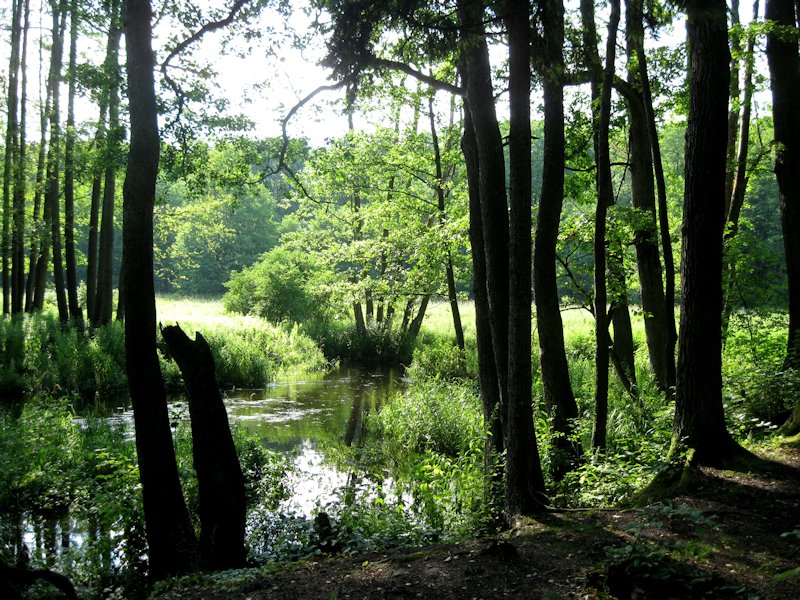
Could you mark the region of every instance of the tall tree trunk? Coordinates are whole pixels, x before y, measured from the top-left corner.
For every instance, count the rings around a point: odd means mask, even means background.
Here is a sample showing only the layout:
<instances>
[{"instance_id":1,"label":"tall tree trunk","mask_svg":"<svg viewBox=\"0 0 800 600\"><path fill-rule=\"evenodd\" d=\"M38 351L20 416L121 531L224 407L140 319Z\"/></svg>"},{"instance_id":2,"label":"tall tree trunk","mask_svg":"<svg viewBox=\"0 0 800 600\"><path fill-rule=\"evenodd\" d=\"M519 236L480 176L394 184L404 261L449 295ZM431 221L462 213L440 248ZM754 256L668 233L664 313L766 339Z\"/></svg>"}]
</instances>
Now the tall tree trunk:
<instances>
[{"instance_id":1,"label":"tall tree trunk","mask_svg":"<svg viewBox=\"0 0 800 600\"><path fill-rule=\"evenodd\" d=\"M729 89L730 98L728 114L726 164L725 196L726 200L726 206L725 213L728 213L734 185L736 166L736 141L738 136L739 114L739 102L741 93L739 73L740 56L742 52L742 42L740 32L739 0L730 0L730 38L731 54L730 71L731 75Z\"/></svg>"},{"instance_id":2,"label":"tall tree trunk","mask_svg":"<svg viewBox=\"0 0 800 600\"><path fill-rule=\"evenodd\" d=\"M741 105L741 119L738 127L739 135L739 141L736 155L735 176L731 184L730 197L726 210L725 247L729 245L738 232L739 217L743 206L748 179L748 160L750 125L752 108L753 82L755 59L754 55L756 34L752 26L747 33L747 43L743 59L744 63L743 86ZM736 278L735 263L725 254L724 259L723 286L723 337L727 334L728 323L733 309L732 295L734 282ZM753 22L758 19L760 0L755 0L753 7Z\"/></svg>"},{"instance_id":3,"label":"tall tree trunk","mask_svg":"<svg viewBox=\"0 0 800 600\"><path fill-rule=\"evenodd\" d=\"M193 570L198 566L196 541L181 490L168 416L165 393L156 348L156 313L153 274L153 213L160 146L154 85L150 0L126 0L124 14L131 136L130 149L123 192L123 259L127 316L125 323L126 368L133 407L137 451L142 489L150 573L156 579Z\"/></svg>"},{"instance_id":4,"label":"tall tree trunk","mask_svg":"<svg viewBox=\"0 0 800 600\"><path fill-rule=\"evenodd\" d=\"M595 361L596 372L595 383L595 414L592 436L592 450L605 449L608 411L608 379L609 363L607 295L606 276L607 254L606 228L607 210L614 200L609 141L611 99L617 31L620 15L618 0L612 0L606 47L606 66L602 67L596 44L597 36L593 1L581 0L581 11L584 36L583 42L587 65L591 74L593 117L595 130L594 143L597 167L596 172L597 203L595 217L594 242L594 300L596 344Z\"/></svg>"},{"instance_id":5,"label":"tall tree trunk","mask_svg":"<svg viewBox=\"0 0 800 600\"><path fill-rule=\"evenodd\" d=\"M48 149L46 172L45 213L49 216L54 284L60 321L64 323L68 321L69 315L65 290L65 280L61 238L60 215L60 185L59 181L61 153L60 148L61 129L60 118L60 87L63 58L64 33L66 24L66 3L62 1L56 9L54 5L53 12L51 63L49 77L52 98L49 119L50 138Z\"/></svg>"},{"instance_id":6,"label":"tall tree trunk","mask_svg":"<svg viewBox=\"0 0 800 600\"><path fill-rule=\"evenodd\" d=\"M626 0L626 45L628 60L628 84L639 93L626 95L629 119L629 149L632 205L647 216L636 229L634 239L647 345L650 365L659 389L663 390L667 388L665 367L667 339L664 291L658 241L658 228L656 220L656 209L653 156L649 139L647 114L645 109L639 67L640 55L643 51L644 34L642 0Z\"/></svg>"},{"instance_id":7,"label":"tall tree trunk","mask_svg":"<svg viewBox=\"0 0 800 600\"><path fill-rule=\"evenodd\" d=\"M564 172L565 152L563 75L564 71L564 10L562 0L541 2L544 37L543 86L544 114L544 150L541 192L534 243L533 268L537 327L540 349L541 373L545 406L552 419L552 453L550 461L553 479L560 480L575 465L582 452L580 443L574 440L575 420L578 416L578 410L571 384L566 356L556 277L556 250L560 219L564 195Z\"/></svg>"},{"instance_id":8,"label":"tall tree trunk","mask_svg":"<svg viewBox=\"0 0 800 600\"><path fill-rule=\"evenodd\" d=\"M96 158L92 168L93 172L90 205L90 212L88 234L86 287L87 313L87 319L90 323L94 323L96 318L96 301L98 258L98 239L100 206L102 195L102 174L103 170L99 158ZM100 111L94 145L96 152L105 151L105 134L107 107L106 99L102 99L100 105Z\"/></svg>"},{"instance_id":9,"label":"tall tree trunk","mask_svg":"<svg viewBox=\"0 0 800 600\"><path fill-rule=\"evenodd\" d=\"M43 306L46 283L47 265L49 258L49 237L48 233L49 221L48 212L44 204L45 169L47 148L47 130L48 120L47 116L50 110L50 95L48 86L45 100L40 118L40 127L41 131L34 192L33 223L30 246L30 268L26 286L26 312L41 310Z\"/></svg>"},{"instance_id":10,"label":"tall tree trunk","mask_svg":"<svg viewBox=\"0 0 800 600\"><path fill-rule=\"evenodd\" d=\"M496 114L488 49L483 24L483 4L460 0L458 4L459 18L466 40L464 85L465 89L465 101L469 106L476 143L478 166L480 206L486 269L486 278L490 328L500 392L500 415L502 423L506 422L508 378L508 302L509 284L508 245L509 237L505 182L505 169L502 142Z\"/></svg>"},{"instance_id":11,"label":"tall tree trunk","mask_svg":"<svg viewBox=\"0 0 800 600\"><path fill-rule=\"evenodd\" d=\"M20 57L21 33L22 29L20 21L22 5L21 0L13 0L11 8L11 27L10 52L7 93L7 114L3 176L2 256L2 274L3 314L11 313L12 306L12 289L11 274L12 252L12 200L14 193L15 170L17 162L19 135L19 124L18 120Z\"/></svg>"},{"instance_id":12,"label":"tall tree trunk","mask_svg":"<svg viewBox=\"0 0 800 600\"><path fill-rule=\"evenodd\" d=\"M479 168L477 154L477 146L469 106L464 104L464 127L461 146L464 157L467 176L469 203L469 232L473 270L473 294L475 306L475 318L478 361L478 378L486 431L485 452L487 474L492 476L496 461L503 454L504 448L502 425L499 412L500 402L499 387L491 335L486 277L486 264L483 243L483 230L480 211ZM466 78L462 75L462 81Z\"/></svg>"},{"instance_id":13,"label":"tall tree trunk","mask_svg":"<svg viewBox=\"0 0 800 600\"><path fill-rule=\"evenodd\" d=\"M83 315L78 299L74 231L74 158L76 134L75 127L75 100L77 77L78 5L77 0L71 0L70 9L70 44L69 48L67 121L64 162L64 230L66 273L66 284L69 316L77 323L82 323Z\"/></svg>"},{"instance_id":14,"label":"tall tree trunk","mask_svg":"<svg viewBox=\"0 0 800 600\"><path fill-rule=\"evenodd\" d=\"M435 191L438 213L438 222L440 229L446 225L446 200L444 187L444 174L442 164L441 153L433 106L434 97L432 93L428 99L428 108L430 128L434 155L435 174L436 178ZM457 347L463 351L465 347L464 336L457 297L455 280L452 257L449 246L446 251L445 270L448 293L448 299L451 310Z\"/></svg>"},{"instance_id":15,"label":"tall tree trunk","mask_svg":"<svg viewBox=\"0 0 800 600\"><path fill-rule=\"evenodd\" d=\"M12 313L16 314L23 311L25 299L25 258L24 254L25 238L25 205L27 182L27 174L26 170L27 154L26 124L27 116L27 48L30 19L30 11L29 0L22 0L22 6L23 17L20 67L21 77L21 84L19 108L19 131L14 182L13 208L12 249Z\"/></svg>"},{"instance_id":16,"label":"tall tree trunk","mask_svg":"<svg viewBox=\"0 0 800 600\"><path fill-rule=\"evenodd\" d=\"M532 193L530 93L531 77L531 41L530 0L506 0L506 23L508 29L510 122L509 147L510 190L508 366L508 384L506 438L506 511L509 515L530 514L544 509L545 488L534 427L532 401L531 327L532 313L531 275L532 227L531 199Z\"/></svg>"},{"instance_id":17,"label":"tall tree trunk","mask_svg":"<svg viewBox=\"0 0 800 600\"><path fill-rule=\"evenodd\" d=\"M114 2L111 7L110 24L106 61L104 68L108 82L107 96L108 112L108 131L106 145L102 208L98 253L97 290L94 307L94 326L106 325L113 318L114 222L116 187L116 170L123 136L123 132L119 120L119 75L118 56L121 33L119 26L118 3Z\"/></svg>"},{"instance_id":18,"label":"tall tree trunk","mask_svg":"<svg viewBox=\"0 0 800 600\"><path fill-rule=\"evenodd\" d=\"M677 333L675 323L675 268L668 214L666 183L654 110L643 40L637 49L640 83L647 124L656 183L659 231L664 269L664 327L666 331L664 353L664 384L669 396L673 394L676 382L675 348L677 341Z\"/></svg>"},{"instance_id":19,"label":"tall tree trunk","mask_svg":"<svg viewBox=\"0 0 800 600\"><path fill-rule=\"evenodd\" d=\"M789 291L789 327L785 367L800 368L800 234L800 182L796 176L800 171L800 98L798 94L800 83L800 60L796 35L789 35L788 30L797 26L792 0L766 0L766 19L775 23L783 29L771 31L767 38L767 56L769 64L773 102L774 137L776 152L775 171L780 195L780 208Z\"/></svg>"},{"instance_id":20,"label":"tall tree trunk","mask_svg":"<svg viewBox=\"0 0 800 600\"><path fill-rule=\"evenodd\" d=\"M721 358L722 252L725 200L727 117L730 54L729 50L725 0L687 1L687 37L689 52L689 74L690 106L686 133L684 209L682 234L683 246L681 269L681 313L673 442L673 449L685 443L695 464L721 465L739 448L726 429L722 400Z\"/></svg>"}]
</instances>

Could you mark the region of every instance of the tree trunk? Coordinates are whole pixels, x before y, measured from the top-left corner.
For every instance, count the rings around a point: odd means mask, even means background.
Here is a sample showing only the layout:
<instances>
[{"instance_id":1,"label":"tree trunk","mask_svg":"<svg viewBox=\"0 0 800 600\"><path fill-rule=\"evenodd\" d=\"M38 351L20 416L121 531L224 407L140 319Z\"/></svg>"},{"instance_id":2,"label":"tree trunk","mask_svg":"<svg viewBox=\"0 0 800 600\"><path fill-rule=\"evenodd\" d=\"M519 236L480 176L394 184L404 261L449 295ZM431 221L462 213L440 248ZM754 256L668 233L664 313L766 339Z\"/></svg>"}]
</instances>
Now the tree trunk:
<instances>
[{"instance_id":1,"label":"tree trunk","mask_svg":"<svg viewBox=\"0 0 800 600\"><path fill-rule=\"evenodd\" d=\"M551 474L555 480L560 480L576 463L582 452L581 444L574 440L575 420L578 416L578 410L570 381L565 349L556 275L556 249L564 192L564 168L565 154L563 72L564 15L563 2L559 0L555 2L543 2L542 15L544 34L544 70L543 74L544 126L544 148L542 181L533 256L534 291L537 327L540 349L541 372L545 407L552 418L552 437Z\"/></svg>"},{"instance_id":2,"label":"tree trunk","mask_svg":"<svg viewBox=\"0 0 800 600\"><path fill-rule=\"evenodd\" d=\"M441 151L435 122L433 104L434 98L432 94L428 99L429 119L434 157L435 173L436 177L435 192L437 203L439 226L443 228L446 223L446 211L444 183L444 175L441 157ZM448 299L451 310L457 347L463 351L465 347L464 336L456 291L456 286L451 252L448 246L446 253L445 266L446 281L448 292Z\"/></svg>"},{"instance_id":3,"label":"tree trunk","mask_svg":"<svg viewBox=\"0 0 800 600\"><path fill-rule=\"evenodd\" d=\"M119 100L118 61L119 45L121 34L118 17L118 4L114 3L111 8L110 25L106 60L104 69L108 78L107 102L109 122L105 154L105 170L103 188L102 213L100 220L100 229L97 270L97 289L94 307L94 326L106 325L113 319L114 221L116 186L116 167L122 141L123 133L119 120Z\"/></svg>"},{"instance_id":4,"label":"tree trunk","mask_svg":"<svg viewBox=\"0 0 800 600\"><path fill-rule=\"evenodd\" d=\"M639 93L626 96L629 120L629 153L632 206L644 213L645 217L635 229L634 240L649 361L658 389L666 390L665 372L666 324L664 291L659 253L653 163L648 131L647 116L641 91L642 87L638 67L639 56L643 47L644 33L642 7L643 0L627 0L626 5L626 44L628 60L628 83Z\"/></svg>"},{"instance_id":5,"label":"tree trunk","mask_svg":"<svg viewBox=\"0 0 800 600\"><path fill-rule=\"evenodd\" d=\"M44 202L45 169L47 148L47 116L50 110L50 94L48 89L41 115L40 124L41 132L34 193L33 220L33 228L30 245L30 268L26 286L26 302L25 311L42 310L43 306L47 271L47 263L49 259L49 238L48 234L49 218Z\"/></svg>"},{"instance_id":6,"label":"tree trunk","mask_svg":"<svg viewBox=\"0 0 800 600\"><path fill-rule=\"evenodd\" d=\"M728 214L733 191L736 167L736 141L738 136L739 112L738 108L741 93L739 75L739 57L742 53L742 42L739 30L741 26L739 12L739 0L730 0L730 42L731 50L729 95L730 99L728 113L727 136L726 163L725 197L726 199L725 214Z\"/></svg>"},{"instance_id":7,"label":"tree trunk","mask_svg":"<svg viewBox=\"0 0 800 600\"><path fill-rule=\"evenodd\" d=\"M49 216L54 284L60 321L65 324L69 318L65 287L65 279L62 252L60 218L60 188L59 181L61 153L60 148L61 127L60 122L60 87L63 58L64 33L66 22L66 8L63 2L57 10L54 6L52 32L53 38L49 82L52 98L49 118L50 138L48 150L46 173L45 212Z\"/></svg>"},{"instance_id":8,"label":"tree trunk","mask_svg":"<svg viewBox=\"0 0 800 600\"><path fill-rule=\"evenodd\" d=\"M12 247L12 313L16 314L23 311L25 299L25 259L24 255L25 245L25 208L27 181L26 165L27 157L26 121L27 117L27 46L30 21L29 0L23 0L23 24L20 69L22 74L19 109L19 134L17 150L17 162L14 181Z\"/></svg>"},{"instance_id":9,"label":"tree trunk","mask_svg":"<svg viewBox=\"0 0 800 600\"><path fill-rule=\"evenodd\" d=\"M142 489L150 573L156 579L193 570L197 567L196 541L181 490L168 416L164 386L159 366L156 344L156 314L153 278L153 212L160 146L157 122L157 108L154 86L150 0L126 0L125 9L128 90L131 134L129 155L123 193L123 258L125 286L125 301L128 311L125 326L126 368L133 407L137 451Z\"/></svg>"},{"instance_id":10,"label":"tree trunk","mask_svg":"<svg viewBox=\"0 0 800 600\"><path fill-rule=\"evenodd\" d=\"M8 75L6 128L3 176L2 258L3 314L12 313L12 284L11 273L12 253L12 199L14 195L14 183L17 179L15 171L18 164L19 124L18 116L21 31L20 19L22 6L21 0L13 0L11 10L11 29L9 69Z\"/></svg>"},{"instance_id":11,"label":"tree trunk","mask_svg":"<svg viewBox=\"0 0 800 600\"><path fill-rule=\"evenodd\" d=\"M689 74L690 106L686 133L684 209L682 235L683 245L681 272L681 313L673 442L673 450L683 443L690 450L694 464L720 465L735 452L738 446L727 431L723 413L721 366L722 252L725 200L727 113L730 56L727 37L726 6L723 0L695 1L687 2L687 38L689 50Z\"/></svg>"},{"instance_id":12,"label":"tree trunk","mask_svg":"<svg viewBox=\"0 0 800 600\"><path fill-rule=\"evenodd\" d=\"M204 567L211 570L242 568L246 562L245 534L246 504L244 480L230 429L226 411L215 375L215 366L210 347L204 337L198 332L193 342L178 325L162 328L162 335L183 376L187 391L192 431L192 447L194 467L198 479L200 531L200 555Z\"/></svg>"},{"instance_id":13,"label":"tree trunk","mask_svg":"<svg viewBox=\"0 0 800 600\"><path fill-rule=\"evenodd\" d=\"M776 152L775 171L779 190L781 218L789 289L789 329L785 367L800 368L800 235L800 182L796 176L800 171L800 98L798 94L800 83L800 60L796 35L789 35L782 30L770 32L767 38L767 56L769 64L773 101L774 136ZM796 25L793 3L789 0L767 0L765 18L787 29Z\"/></svg>"},{"instance_id":14,"label":"tree trunk","mask_svg":"<svg viewBox=\"0 0 800 600\"><path fill-rule=\"evenodd\" d=\"M483 24L483 4L460 0L458 4L459 18L465 37L465 101L469 106L475 135L478 165L480 206L485 258L490 327L500 394L500 415L502 423L506 422L508 375L508 302L509 284L508 245L509 237L505 182L505 171L502 141L496 115L489 54Z\"/></svg>"},{"instance_id":15,"label":"tree trunk","mask_svg":"<svg viewBox=\"0 0 800 600\"><path fill-rule=\"evenodd\" d=\"M532 403L531 325L532 315L531 273L532 229L531 197L532 193L530 92L531 78L531 43L530 0L508 0L506 4L509 53L509 84L510 118L509 149L510 188L508 362L508 382L506 438L506 512L510 515L529 514L542 511L545 505L545 488L534 427Z\"/></svg>"},{"instance_id":16,"label":"tree trunk","mask_svg":"<svg viewBox=\"0 0 800 600\"><path fill-rule=\"evenodd\" d=\"M606 224L608 207L614 203L614 197L610 158L609 135L612 84L613 80L617 29L620 17L619 0L612 0L606 47L606 64L603 70L595 41L597 37L594 13L594 3L590 0L581 0L581 11L584 34L584 49L587 65L592 75L592 102L595 127L594 143L597 167L596 172L597 199L594 235L594 298L596 343L595 362L596 369L595 384L595 415L592 436L592 450L605 449L608 411L608 375L610 358L608 342L608 324L606 275L607 255Z\"/></svg>"},{"instance_id":17,"label":"tree trunk","mask_svg":"<svg viewBox=\"0 0 800 600\"><path fill-rule=\"evenodd\" d=\"M475 317L478 364L478 379L487 436L485 442L485 456L487 475L492 475L497 461L504 451L503 435L499 412L500 396L489 319L489 311L486 282L486 269L480 209L479 178L476 142L470 109L465 103L464 110L464 128L461 145L464 157L467 176L469 203L469 232L473 270L473 293L475 308Z\"/></svg>"},{"instance_id":18,"label":"tree trunk","mask_svg":"<svg viewBox=\"0 0 800 600\"><path fill-rule=\"evenodd\" d=\"M83 320L82 308L79 304L76 265L74 231L74 157L76 136L75 125L75 100L77 77L78 4L76 0L71 0L70 9L70 41L69 50L67 123L64 162L64 230L66 273L66 285L69 315L72 320L80 324Z\"/></svg>"}]
</instances>

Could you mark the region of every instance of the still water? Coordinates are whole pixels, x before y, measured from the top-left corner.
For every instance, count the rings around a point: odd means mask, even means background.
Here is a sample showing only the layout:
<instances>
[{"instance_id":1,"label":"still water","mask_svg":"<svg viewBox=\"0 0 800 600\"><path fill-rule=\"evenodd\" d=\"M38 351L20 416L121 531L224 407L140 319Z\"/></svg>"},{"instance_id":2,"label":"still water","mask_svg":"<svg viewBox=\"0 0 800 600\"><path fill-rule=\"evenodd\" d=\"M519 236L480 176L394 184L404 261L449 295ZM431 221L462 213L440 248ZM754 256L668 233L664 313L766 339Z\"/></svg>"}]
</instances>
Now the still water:
<instances>
[{"instance_id":1,"label":"still water","mask_svg":"<svg viewBox=\"0 0 800 600\"><path fill-rule=\"evenodd\" d=\"M273 384L262 390L234 390L225 392L225 402L230 421L238 424L258 436L266 447L289 457L294 466L288 483L293 495L280 507L284 510L309 516L315 507L324 506L334 500L336 490L348 484L353 471L339 467L324 455L323 447L329 448L338 445L356 447L364 444L368 415L375 413L395 393L402 389L403 383L397 370L388 368L376 370L343 367L323 376Z\"/></svg>"}]
</instances>

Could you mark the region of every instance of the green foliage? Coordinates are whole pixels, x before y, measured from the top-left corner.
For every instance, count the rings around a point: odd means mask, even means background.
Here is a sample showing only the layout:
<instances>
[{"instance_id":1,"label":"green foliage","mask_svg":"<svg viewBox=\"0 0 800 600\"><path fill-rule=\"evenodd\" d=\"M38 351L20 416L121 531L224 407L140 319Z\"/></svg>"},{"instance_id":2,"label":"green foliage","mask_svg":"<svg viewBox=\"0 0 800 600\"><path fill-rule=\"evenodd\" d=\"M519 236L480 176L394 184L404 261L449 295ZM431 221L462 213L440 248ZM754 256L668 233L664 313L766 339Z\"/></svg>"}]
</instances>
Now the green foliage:
<instances>
[{"instance_id":1,"label":"green foliage","mask_svg":"<svg viewBox=\"0 0 800 600\"><path fill-rule=\"evenodd\" d=\"M403 394L397 395L374 417L370 424L374 427L377 434L393 445L412 451L428 450L451 457L456 457L465 453L478 441L482 441L484 432L481 405L474 384L468 381L445 381L435 378L413 381Z\"/></svg>"},{"instance_id":2,"label":"green foliage","mask_svg":"<svg viewBox=\"0 0 800 600\"><path fill-rule=\"evenodd\" d=\"M401 330L377 324L368 325L364 332L360 333L352 322L345 320L337 320L327 322L313 321L302 326L302 331L315 340L328 359L367 366L372 365L387 365L401 363L407 363L410 359L412 351L407 334Z\"/></svg>"},{"instance_id":3,"label":"green foliage","mask_svg":"<svg viewBox=\"0 0 800 600\"><path fill-rule=\"evenodd\" d=\"M331 278L331 274L325 270L315 257L299 250L277 247L264 254L257 263L233 275L227 284L228 290L223 299L226 310L246 314L252 314L273 322L302 322L310 320L327 321L334 309L324 295L326 281Z\"/></svg>"}]
</instances>

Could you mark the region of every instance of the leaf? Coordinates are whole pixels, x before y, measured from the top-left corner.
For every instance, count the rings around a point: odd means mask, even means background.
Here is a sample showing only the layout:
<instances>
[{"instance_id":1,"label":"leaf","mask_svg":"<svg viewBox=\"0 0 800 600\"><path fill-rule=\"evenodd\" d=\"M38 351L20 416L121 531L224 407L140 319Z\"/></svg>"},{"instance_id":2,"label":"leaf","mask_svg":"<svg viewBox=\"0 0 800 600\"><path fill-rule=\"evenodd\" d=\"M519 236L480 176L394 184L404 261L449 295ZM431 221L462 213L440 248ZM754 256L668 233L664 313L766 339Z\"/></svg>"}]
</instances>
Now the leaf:
<instances>
[{"instance_id":1,"label":"leaf","mask_svg":"<svg viewBox=\"0 0 800 600\"><path fill-rule=\"evenodd\" d=\"M543 598L546 600L563 600L563 596L559 593L555 591L545 588L542 589Z\"/></svg>"}]
</instances>

